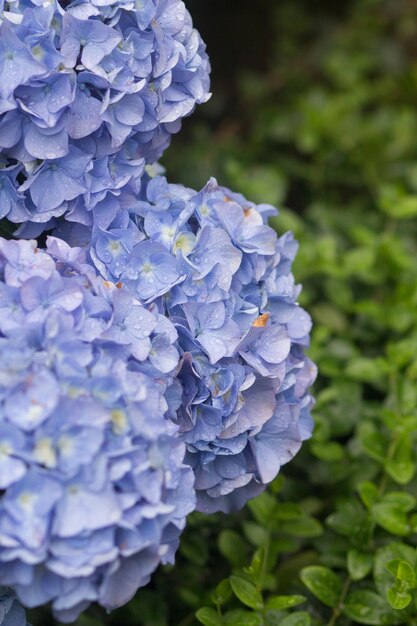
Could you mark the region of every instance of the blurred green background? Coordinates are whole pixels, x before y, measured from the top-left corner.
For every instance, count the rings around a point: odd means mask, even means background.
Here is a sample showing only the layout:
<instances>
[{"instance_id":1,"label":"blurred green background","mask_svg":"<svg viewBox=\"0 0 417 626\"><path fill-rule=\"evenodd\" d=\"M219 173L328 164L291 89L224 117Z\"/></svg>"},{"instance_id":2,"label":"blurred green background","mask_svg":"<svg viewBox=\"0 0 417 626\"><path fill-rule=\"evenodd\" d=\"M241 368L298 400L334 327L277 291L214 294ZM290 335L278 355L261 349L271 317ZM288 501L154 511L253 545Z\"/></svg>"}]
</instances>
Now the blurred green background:
<instances>
[{"instance_id":1,"label":"blurred green background","mask_svg":"<svg viewBox=\"0 0 417 626\"><path fill-rule=\"evenodd\" d=\"M207 44L213 67L213 99L187 120L163 160L169 180L200 188L211 175L255 201L276 203L281 213L272 223L279 233L292 229L301 245L293 273L304 286L301 302L312 314L314 325L310 353L321 371L316 385L315 434L295 460L285 467L269 490L235 515L193 516L184 535L175 568L162 568L129 606L108 616L94 607L77 622L77 626L197 626L285 626L416 625L417 481L415 477L417 414L417 0L188 0L187 4ZM47 612L29 613L34 626L54 624Z\"/></svg>"}]
</instances>

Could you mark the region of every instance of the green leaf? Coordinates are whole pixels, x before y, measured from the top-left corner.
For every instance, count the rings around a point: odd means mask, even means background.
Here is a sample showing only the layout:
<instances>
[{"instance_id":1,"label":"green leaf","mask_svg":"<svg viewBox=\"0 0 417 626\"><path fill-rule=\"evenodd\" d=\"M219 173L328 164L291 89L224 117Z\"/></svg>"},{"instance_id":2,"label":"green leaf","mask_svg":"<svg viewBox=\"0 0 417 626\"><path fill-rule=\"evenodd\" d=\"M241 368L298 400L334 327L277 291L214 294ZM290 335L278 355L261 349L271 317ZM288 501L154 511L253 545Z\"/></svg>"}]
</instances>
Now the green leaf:
<instances>
[{"instance_id":1,"label":"green leaf","mask_svg":"<svg viewBox=\"0 0 417 626\"><path fill-rule=\"evenodd\" d=\"M387 594L387 598L389 603L393 609L399 610L404 609L409 605L412 600L412 596L409 592L405 591L400 591L394 587L388 590Z\"/></svg>"},{"instance_id":2,"label":"green leaf","mask_svg":"<svg viewBox=\"0 0 417 626\"><path fill-rule=\"evenodd\" d=\"M400 509L405 513L412 511L416 504L416 498L412 495L410 493L398 491L390 492L384 496L383 501L385 503L389 503L394 505Z\"/></svg>"},{"instance_id":3,"label":"green leaf","mask_svg":"<svg viewBox=\"0 0 417 626\"><path fill-rule=\"evenodd\" d=\"M206 626L221 626L222 622L219 615L216 610L210 607L203 607L197 611L195 615L199 622Z\"/></svg>"},{"instance_id":4,"label":"green leaf","mask_svg":"<svg viewBox=\"0 0 417 626\"><path fill-rule=\"evenodd\" d=\"M326 567L320 566L310 566L303 569L300 575L301 579L308 589L326 606L333 607L337 606L342 589L342 585L340 579L333 571Z\"/></svg>"},{"instance_id":5,"label":"green leaf","mask_svg":"<svg viewBox=\"0 0 417 626\"><path fill-rule=\"evenodd\" d=\"M262 621L261 617L254 613L238 609L227 612L223 617L223 624L230 626L262 626Z\"/></svg>"},{"instance_id":6,"label":"green leaf","mask_svg":"<svg viewBox=\"0 0 417 626\"><path fill-rule=\"evenodd\" d=\"M277 503L276 499L268 493L264 492L252 500L248 502L248 506L257 521L264 526L268 526L273 519L275 514Z\"/></svg>"},{"instance_id":7,"label":"green leaf","mask_svg":"<svg viewBox=\"0 0 417 626\"><path fill-rule=\"evenodd\" d=\"M390 459L388 459L385 464L385 469L387 473L393 480L400 485L406 485L413 479L415 472L415 465L412 460L406 461L397 461Z\"/></svg>"},{"instance_id":8,"label":"green leaf","mask_svg":"<svg viewBox=\"0 0 417 626\"><path fill-rule=\"evenodd\" d=\"M355 549L351 549L348 553L347 558L347 566L350 577L355 581L361 580L367 576L371 570L373 565L373 556L367 553L361 552Z\"/></svg>"},{"instance_id":9,"label":"green leaf","mask_svg":"<svg viewBox=\"0 0 417 626\"><path fill-rule=\"evenodd\" d=\"M415 472L415 464L412 453L412 441L409 435L407 434L400 439L397 443L395 452L393 458L387 459L385 462L385 469L390 477L399 484L404 485L408 484L414 476Z\"/></svg>"},{"instance_id":10,"label":"green leaf","mask_svg":"<svg viewBox=\"0 0 417 626\"><path fill-rule=\"evenodd\" d=\"M412 533L416 533L417 531L417 514L412 514L409 520L410 524L411 531Z\"/></svg>"},{"instance_id":11,"label":"green leaf","mask_svg":"<svg viewBox=\"0 0 417 626\"><path fill-rule=\"evenodd\" d=\"M411 564L406 561L401 560L397 559L392 560L387 562L386 565L387 570L393 574L406 588L415 588L417 585L417 579L416 574L414 568Z\"/></svg>"},{"instance_id":12,"label":"green leaf","mask_svg":"<svg viewBox=\"0 0 417 626\"><path fill-rule=\"evenodd\" d=\"M245 568L245 571L255 578L258 577L262 570L265 559L265 549L262 547L257 550L254 554L251 561L251 565L247 568Z\"/></svg>"},{"instance_id":13,"label":"green leaf","mask_svg":"<svg viewBox=\"0 0 417 626\"><path fill-rule=\"evenodd\" d=\"M302 611L294 612L286 616L279 622L279 626L310 626L311 622L311 618L309 613Z\"/></svg>"},{"instance_id":14,"label":"green leaf","mask_svg":"<svg viewBox=\"0 0 417 626\"><path fill-rule=\"evenodd\" d=\"M286 596L282 595L269 598L267 602L266 607L268 609L284 610L285 609L291 608L306 601L306 597L299 595Z\"/></svg>"},{"instance_id":15,"label":"green leaf","mask_svg":"<svg viewBox=\"0 0 417 626\"><path fill-rule=\"evenodd\" d=\"M363 449L373 459L383 463L385 462L386 452L388 444L387 438L383 436L377 426L371 422L363 422L359 428L359 439Z\"/></svg>"},{"instance_id":16,"label":"green leaf","mask_svg":"<svg viewBox=\"0 0 417 626\"><path fill-rule=\"evenodd\" d=\"M266 528L255 522L249 521L243 523L243 528L245 535L250 542L255 546L260 547L266 544L268 540L269 536L269 532Z\"/></svg>"},{"instance_id":17,"label":"green leaf","mask_svg":"<svg viewBox=\"0 0 417 626\"><path fill-rule=\"evenodd\" d=\"M369 481L364 481L359 485L358 490L361 499L367 508L370 508L374 504L380 499L379 494L378 487L373 483Z\"/></svg>"},{"instance_id":18,"label":"green leaf","mask_svg":"<svg viewBox=\"0 0 417 626\"><path fill-rule=\"evenodd\" d=\"M265 548L261 547L254 554L250 566L242 569L248 575L257 588L268 587L269 584L268 579L270 580L268 572L268 568L271 564L272 550L266 556ZM273 575L271 580L274 580Z\"/></svg>"},{"instance_id":19,"label":"green leaf","mask_svg":"<svg viewBox=\"0 0 417 626\"><path fill-rule=\"evenodd\" d=\"M297 519L285 522L280 522L278 526L280 531L291 536L309 538L319 537L323 533L323 529L320 523L312 517L308 516L304 516Z\"/></svg>"},{"instance_id":20,"label":"green leaf","mask_svg":"<svg viewBox=\"0 0 417 626\"><path fill-rule=\"evenodd\" d=\"M242 578L235 576L231 576L229 580L233 591L237 597L242 603L251 608L258 610L263 609L263 600L260 591L256 588L254 584Z\"/></svg>"},{"instance_id":21,"label":"green leaf","mask_svg":"<svg viewBox=\"0 0 417 626\"><path fill-rule=\"evenodd\" d=\"M361 537L363 533L362 528L367 520L367 514L360 505L360 504L355 501L346 501L337 506L337 511L331 514L326 521L329 526L336 532L340 534L351 538L352 536L356 537L358 535Z\"/></svg>"},{"instance_id":22,"label":"green leaf","mask_svg":"<svg viewBox=\"0 0 417 626\"><path fill-rule=\"evenodd\" d=\"M348 365L346 369L346 375L347 377L357 381L373 383L384 380L386 376L386 370L384 361L380 358L374 359L363 357L355 357Z\"/></svg>"},{"instance_id":23,"label":"green leaf","mask_svg":"<svg viewBox=\"0 0 417 626\"><path fill-rule=\"evenodd\" d=\"M392 575L387 569L386 564L393 560L403 560L415 565L416 552L414 548L405 544L398 542L394 542L381 547L376 551L374 567L374 578L376 587L380 595L385 597L393 582Z\"/></svg>"},{"instance_id":24,"label":"green leaf","mask_svg":"<svg viewBox=\"0 0 417 626\"><path fill-rule=\"evenodd\" d=\"M214 591L211 596L213 603L217 605L222 605L226 603L230 599L232 592L229 580L225 579L219 583Z\"/></svg>"},{"instance_id":25,"label":"green leaf","mask_svg":"<svg viewBox=\"0 0 417 626\"><path fill-rule=\"evenodd\" d=\"M300 518L303 516L303 512L299 505L292 503L283 503L281 502L277 504L276 509L274 515L275 519L282 521L292 521Z\"/></svg>"},{"instance_id":26,"label":"green leaf","mask_svg":"<svg viewBox=\"0 0 417 626\"><path fill-rule=\"evenodd\" d=\"M417 216L417 199L415 195L410 195L404 192L399 186L389 185L384 185L381 189L379 201L379 206L384 213L396 219L408 219Z\"/></svg>"},{"instance_id":27,"label":"green leaf","mask_svg":"<svg viewBox=\"0 0 417 626\"><path fill-rule=\"evenodd\" d=\"M234 567L242 567L247 561L247 543L236 531L228 530L223 530L219 536L218 543L221 554L227 558Z\"/></svg>"},{"instance_id":28,"label":"green leaf","mask_svg":"<svg viewBox=\"0 0 417 626\"><path fill-rule=\"evenodd\" d=\"M345 455L345 451L343 447L339 443L335 442L312 442L311 446L311 450L314 455L319 459L323 461L330 462L335 462L339 461L343 459Z\"/></svg>"},{"instance_id":29,"label":"green leaf","mask_svg":"<svg viewBox=\"0 0 417 626\"><path fill-rule=\"evenodd\" d=\"M378 595L371 591L364 590L362 591L354 591L348 594L343 607L343 613L348 617L358 623L378 626L382 626L393 623L390 608L386 601Z\"/></svg>"},{"instance_id":30,"label":"green leaf","mask_svg":"<svg viewBox=\"0 0 417 626\"><path fill-rule=\"evenodd\" d=\"M405 512L397 504L386 502L378 503L372 506L371 513L372 517L376 523L390 533L400 536L406 536L410 531L410 527Z\"/></svg>"}]
</instances>

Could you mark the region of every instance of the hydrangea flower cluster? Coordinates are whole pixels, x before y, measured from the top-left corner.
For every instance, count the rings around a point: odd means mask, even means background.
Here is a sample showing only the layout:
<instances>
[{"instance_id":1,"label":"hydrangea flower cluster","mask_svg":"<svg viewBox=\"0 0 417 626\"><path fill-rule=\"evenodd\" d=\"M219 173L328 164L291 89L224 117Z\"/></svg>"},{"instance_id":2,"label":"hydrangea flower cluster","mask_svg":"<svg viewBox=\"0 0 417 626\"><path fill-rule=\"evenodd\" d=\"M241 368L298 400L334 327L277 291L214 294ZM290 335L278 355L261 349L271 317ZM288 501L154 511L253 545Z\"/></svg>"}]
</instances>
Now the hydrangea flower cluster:
<instances>
[{"instance_id":1,"label":"hydrangea flower cluster","mask_svg":"<svg viewBox=\"0 0 417 626\"><path fill-rule=\"evenodd\" d=\"M269 483L311 433L311 387L316 369L303 352L309 342L310 318L297 304L299 289L290 270L298 246L289 232L279 238L266 222L276 211L268 205L257 206L211 180L201 192L166 183L155 163L186 116L209 96L209 60L182 0L0 0L0 217L20 224L19 235L27 238L54 231L42 250L35 241L0 239L0 586L0 622L10 626L26 626L26 617L16 598L29 608L50 602L57 618L71 622L94 600L109 610L127 602L161 562L172 562L186 518L195 507L206 513L240 507Z\"/></svg>"},{"instance_id":2,"label":"hydrangea flower cluster","mask_svg":"<svg viewBox=\"0 0 417 626\"><path fill-rule=\"evenodd\" d=\"M169 144L171 135L179 130L182 118L190 114L196 104L209 98L209 64L204 45L197 31L193 29L190 16L181 0L54 0L46 2L35 0L12 0L0 4L0 217L16 223L37 222L48 227L52 218L65 214L71 220L91 225L94 213L98 221L110 214L114 217L119 209L122 189L124 203L139 190L144 164L154 162Z\"/></svg>"},{"instance_id":3,"label":"hydrangea flower cluster","mask_svg":"<svg viewBox=\"0 0 417 626\"><path fill-rule=\"evenodd\" d=\"M145 308L123 285L104 281L85 260L85 253L55 238L48 239L47 250L37 249L35 241L0 241L0 584L12 587L23 604L29 608L50 602L59 620L71 621L94 600L110 610L127 602L161 562L172 562L186 517L195 507L193 471L184 462L185 446L177 435L178 427L164 417L168 409L166 389L172 382L171 372L178 364L177 333L172 323L153 305ZM0 603L0 615L15 613L18 619L19 605L12 599Z\"/></svg>"},{"instance_id":4,"label":"hydrangea flower cluster","mask_svg":"<svg viewBox=\"0 0 417 626\"><path fill-rule=\"evenodd\" d=\"M279 238L266 221L276 211L268 205L256 206L240 195L218 186L213 178L200 193L177 185L169 185L165 178L158 176L143 184L140 199L129 213L120 214L108 230L97 227L93 230L90 255L96 267L107 280L123 283L135 297L149 306L154 306L176 326L181 362L169 408L171 420L179 426L182 439L187 445L187 461L194 469L199 511L209 512L240 507L274 478L282 465L291 459L312 431L311 413L312 399L308 392L316 373L315 367L304 354L311 326L310 316L296 303L300 288L295 285L290 267L298 246L289 232Z\"/></svg>"}]
</instances>

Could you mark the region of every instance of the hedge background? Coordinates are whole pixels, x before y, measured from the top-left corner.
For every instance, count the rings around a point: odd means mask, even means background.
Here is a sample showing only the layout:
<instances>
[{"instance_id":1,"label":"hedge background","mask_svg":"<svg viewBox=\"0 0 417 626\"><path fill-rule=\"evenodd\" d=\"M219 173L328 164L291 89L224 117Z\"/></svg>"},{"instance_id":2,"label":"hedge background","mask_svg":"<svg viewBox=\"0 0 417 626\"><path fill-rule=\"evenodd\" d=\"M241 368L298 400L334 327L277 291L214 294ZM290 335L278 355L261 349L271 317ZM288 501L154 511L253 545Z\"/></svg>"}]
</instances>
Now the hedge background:
<instances>
[{"instance_id":1,"label":"hedge background","mask_svg":"<svg viewBox=\"0 0 417 626\"><path fill-rule=\"evenodd\" d=\"M109 615L94 607L78 620L77 626L217 626L224 624L239 626L349 626L353 624L416 625L417 481L415 477L417 422L417 0L309 0L187 0L195 22L207 42L213 65L213 99L186 122L163 161L172 181L200 188L211 175L255 201L268 201L280 206L280 216L273 221L279 233L292 228L301 245L294 272L304 287L301 303L311 312L315 324L310 355L319 365L320 375L316 384L315 435L266 493L232 516L194 514L184 535L175 568L162 568L129 606ZM46 611L29 611L32 626L49 626L55 623Z\"/></svg>"}]
</instances>

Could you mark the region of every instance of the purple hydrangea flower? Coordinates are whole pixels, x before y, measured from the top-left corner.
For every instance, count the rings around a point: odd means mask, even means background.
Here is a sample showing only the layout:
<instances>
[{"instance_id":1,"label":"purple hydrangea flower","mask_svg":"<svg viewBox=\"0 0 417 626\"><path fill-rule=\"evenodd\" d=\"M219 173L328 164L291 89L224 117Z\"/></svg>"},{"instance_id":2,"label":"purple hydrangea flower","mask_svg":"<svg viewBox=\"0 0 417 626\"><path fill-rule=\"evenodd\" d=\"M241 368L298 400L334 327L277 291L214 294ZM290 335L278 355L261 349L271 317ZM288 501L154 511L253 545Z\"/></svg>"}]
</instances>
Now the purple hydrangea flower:
<instances>
[{"instance_id":1,"label":"purple hydrangea flower","mask_svg":"<svg viewBox=\"0 0 417 626\"><path fill-rule=\"evenodd\" d=\"M142 302L153 305L174 324L178 334L176 345L181 357L176 384L171 391L170 415L187 447L187 461L194 469L199 510L209 512L240 507L274 478L282 465L294 456L313 428L310 413L313 400L308 390L314 379L317 370L304 353L309 341L311 318L297 303L300 288L295 283L290 268L298 246L289 232L280 237L265 222L276 211L268 205L256 206L241 196L221 187L213 180L199 193L177 185L169 185L163 177L156 177L143 184L138 199L105 230L96 227L93 231L89 254L96 267L107 280L120 281Z\"/></svg>"},{"instance_id":2,"label":"purple hydrangea flower","mask_svg":"<svg viewBox=\"0 0 417 626\"><path fill-rule=\"evenodd\" d=\"M72 16L69 11L63 16L60 40L60 52L65 60L65 67L72 68L79 62L86 70L93 70L102 60L106 56L110 54L121 40L122 36L112 28L104 24L100 21L85 19L78 19Z\"/></svg>"},{"instance_id":3,"label":"purple hydrangea flower","mask_svg":"<svg viewBox=\"0 0 417 626\"><path fill-rule=\"evenodd\" d=\"M144 307L125 286L103 280L85 260L85 253L55 238L48 239L47 250L37 249L35 241L0 241L0 584L12 587L25 607L35 607L51 601L54 613L61 621L71 621L94 600L110 610L125 603L144 585L160 562L172 562L186 518L195 507L194 478L191 468L184 464L185 447L178 435L178 428L166 416L171 385L179 362L176 327L152 304ZM0 623L26 625L23 609L12 597L0 595Z\"/></svg>"},{"instance_id":4,"label":"purple hydrangea flower","mask_svg":"<svg viewBox=\"0 0 417 626\"><path fill-rule=\"evenodd\" d=\"M3 100L9 100L10 104L10 108L14 108L12 98L14 90L20 85L26 84L29 80L46 74L47 68L34 57L26 44L18 36L10 23L4 20L0 26L0 95Z\"/></svg>"},{"instance_id":5,"label":"purple hydrangea flower","mask_svg":"<svg viewBox=\"0 0 417 626\"><path fill-rule=\"evenodd\" d=\"M73 222L89 225L99 220L101 215L115 214L124 207L119 191L123 188L127 194L138 192L145 163L155 163L169 144L171 135L179 130L182 118L190 114L197 103L204 103L209 97L209 62L199 34L193 29L190 16L181 0L143 0L139 2L108 0L41 3L36 0L12 4L4 13L0 29L0 167L1 215L16 223L35 222L43 225L38 232L56 225L54 219L64 214ZM78 162L82 170L74 164L74 153L79 155ZM99 193L97 174L103 182Z\"/></svg>"}]
</instances>

